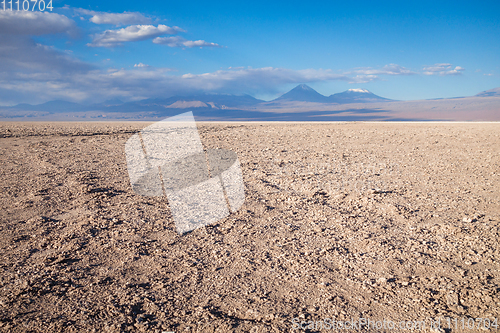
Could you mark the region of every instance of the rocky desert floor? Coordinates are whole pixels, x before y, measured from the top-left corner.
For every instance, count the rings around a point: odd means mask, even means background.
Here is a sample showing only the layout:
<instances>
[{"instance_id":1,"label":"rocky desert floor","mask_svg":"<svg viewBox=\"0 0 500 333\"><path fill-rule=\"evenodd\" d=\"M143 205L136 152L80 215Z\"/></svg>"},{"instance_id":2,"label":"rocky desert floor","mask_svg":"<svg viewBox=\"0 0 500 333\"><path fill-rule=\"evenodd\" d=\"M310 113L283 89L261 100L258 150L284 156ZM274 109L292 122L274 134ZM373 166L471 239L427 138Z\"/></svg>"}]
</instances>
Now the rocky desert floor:
<instances>
[{"instance_id":1,"label":"rocky desert floor","mask_svg":"<svg viewBox=\"0 0 500 333\"><path fill-rule=\"evenodd\" d=\"M424 321L426 326L411 331L434 332L495 332L500 322L500 123L197 123L204 147L229 149L237 153L243 171L246 199L239 211L216 223L182 235L177 234L166 197L144 197L133 193L128 176L124 150L126 140L148 123L5 123L0 123L0 332L324 332L329 318L346 325L364 318L371 321L373 326L352 327L351 331L376 332L391 331L390 327L377 328L375 322L409 323Z\"/></svg>"}]
</instances>

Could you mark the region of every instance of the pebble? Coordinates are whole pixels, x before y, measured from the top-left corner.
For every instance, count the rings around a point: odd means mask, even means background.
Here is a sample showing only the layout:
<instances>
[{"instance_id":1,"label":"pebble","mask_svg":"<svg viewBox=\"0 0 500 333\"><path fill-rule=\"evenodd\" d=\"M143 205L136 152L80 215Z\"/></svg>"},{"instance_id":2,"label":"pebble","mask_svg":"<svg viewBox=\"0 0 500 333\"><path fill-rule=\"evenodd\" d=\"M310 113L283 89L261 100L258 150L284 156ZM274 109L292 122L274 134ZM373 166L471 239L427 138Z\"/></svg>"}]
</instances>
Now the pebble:
<instances>
[{"instance_id":1,"label":"pebble","mask_svg":"<svg viewBox=\"0 0 500 333\"><path fill-rule=\"evenodd\" d=\"M440 328L431 328L430 331L432 333L445 333L446 331L444 329Z\"/></svg>"}]
</instances>

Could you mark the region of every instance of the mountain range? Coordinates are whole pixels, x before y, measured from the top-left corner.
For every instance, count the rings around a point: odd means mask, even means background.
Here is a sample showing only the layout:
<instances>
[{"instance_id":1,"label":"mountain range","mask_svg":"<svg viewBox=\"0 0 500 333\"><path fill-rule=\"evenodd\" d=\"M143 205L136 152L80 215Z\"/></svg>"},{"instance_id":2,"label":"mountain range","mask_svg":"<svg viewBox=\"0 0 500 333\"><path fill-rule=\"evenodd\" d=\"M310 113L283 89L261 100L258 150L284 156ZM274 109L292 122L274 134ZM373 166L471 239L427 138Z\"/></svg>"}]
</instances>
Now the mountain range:
<instances>
[{"instance_id":1,"label":"mountain range","mask_svg":"<svg viewBox=\"0 0 500 333\"><path fill-rule=\"evenodd\" d=\"M500 88L491 89L469 97L460 97L448 99L412 101L397 101L378 96L365 89L351 89L328 96L324 96L305 84L301 84L281 96L271 101L260 100L249 95L203 94L146 99L138 101L124 102L116 98L99 103L87 105L60 100L34 105L24 103L9 107L0 107L0 119L53 120L125 119L152 120L171 116L191 109L199 120L500 120ZM466 116L465 113L471 111L478 115ZM461 116L457 118L456 112L462 112ZM448 114L451 109L455 114Z\"/></svg>"},{"instance_id":2,"label":"mountain range","mask_svg":"<svg viewBox=\"0 0 500 333\"><path fill-rule=\"evenodd\" d=\"M319 93L310 87L304 84L301 84L271 102L292 101L312 102L321 103L334 103L338 104L359 103L390 101L389 99L378 96L365 89L352 89L339 93L333 94L327 97Z\"/></svg>"},{"instance_id":3,"label":"mountain range","mask_svg":"<svg viewBox=\"0 0 500 333\"><path fill-rule=\"evenodd\" d=\"M301 84L276 99L269 102L255 98L249 95L208 94L173 96L174 97L147 99L130 102L124 102L118 99L112 99L99 103L87 105L61 100L56 100L34 105L24 103L9 107L0 107L0 109L7 109L27 111L62 112L96 111L100 110L105 111L147 111L158 110L158 108L172 108L176 109L197 108L225 109L257 106L257 105L270 103L276 105L282 102L299 101L303 102L345 104L349 103L385 101L390 101L388 99L378 96L364 89L350 89L341 93L333 94L327 97L320 94L310 87L304 84Z\"/></svg>"}]
</instances>

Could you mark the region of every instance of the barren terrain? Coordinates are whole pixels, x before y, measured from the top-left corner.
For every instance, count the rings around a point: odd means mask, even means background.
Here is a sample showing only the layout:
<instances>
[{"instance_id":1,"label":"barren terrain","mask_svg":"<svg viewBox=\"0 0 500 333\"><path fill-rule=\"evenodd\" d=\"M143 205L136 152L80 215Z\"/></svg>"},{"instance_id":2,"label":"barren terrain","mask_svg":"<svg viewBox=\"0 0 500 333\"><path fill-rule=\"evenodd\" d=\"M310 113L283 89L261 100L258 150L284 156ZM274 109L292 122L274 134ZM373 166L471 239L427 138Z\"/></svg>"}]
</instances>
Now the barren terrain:
<instances>
[{"instance_id":1,"label":"barren terrain","mask_svg":"<svg viewBox=\"0 0 500 333\"><path fill-rule=\"evenodd\" d=\"M294 318L303 326L332 317L339 321L365 319L397 322L423 320L428 324L441 318L441 332L462 332L461 325L448 327L447 319L500 318L500 123L197 123L205 148L224 148L236 152L242 167L247 199L239 211L217 223L181 236L176 233L166 197L143 197L131 191L124 153L125 141L148 123L5 123L0 123L0 259L0 332L291 332ZM362 331L386 331L362 327ZM307 332L322 331L317 326Z\"/></svg>"}]
</instances>

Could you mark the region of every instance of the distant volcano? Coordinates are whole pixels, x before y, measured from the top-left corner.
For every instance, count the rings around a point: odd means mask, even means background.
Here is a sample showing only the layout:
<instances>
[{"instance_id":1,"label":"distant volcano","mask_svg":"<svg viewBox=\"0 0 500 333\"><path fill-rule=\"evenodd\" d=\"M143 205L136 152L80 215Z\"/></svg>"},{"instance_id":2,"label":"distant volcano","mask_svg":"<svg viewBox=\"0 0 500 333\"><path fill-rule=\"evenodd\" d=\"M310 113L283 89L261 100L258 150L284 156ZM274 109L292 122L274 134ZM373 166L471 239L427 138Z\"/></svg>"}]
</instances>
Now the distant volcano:
<instances>
[{"instance_id":1,"label":"distant volcano","mask_svg":"<svg viewBox=\"0 0 500 333\"><path fill-rule=\"evenodd\" d=\"M294 101L324 103L336 103L340 104L357 103L380 102L386 102L391 100L389 99L378 96L365 89L352 89L339 93L334 94L327 97L319 93L310 87L304 84L299 85L272 102Z\"/></svg>"},{"instance_id":2,"label":"distant volcano","mask_svg":"<svg viewBox=\"0 0 500 333\"><path fill-rule=\"evenodd\" d=\"M299 85L275 100L272 102L279 101L296 101L309 102L328 103L329 101L327 97L319 93L310 87L304 84Z\"/></svg>"},{"instance_id":3,"label":"distant volcano","mask_svg":"<svg viewBox=\"0 0 500 333\"><path fill-rule=\"evenodd\" d=\"M331 103L345 104L350 103L359 103L384 102L391 101L390 99L384 98L374 94L369 91L365 89L350 89L340 93L333 94L328 97L328 101Z\"/></svg>"}]
</instances>

